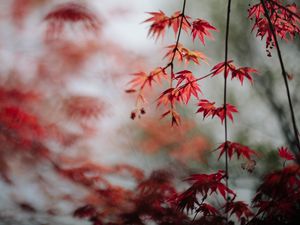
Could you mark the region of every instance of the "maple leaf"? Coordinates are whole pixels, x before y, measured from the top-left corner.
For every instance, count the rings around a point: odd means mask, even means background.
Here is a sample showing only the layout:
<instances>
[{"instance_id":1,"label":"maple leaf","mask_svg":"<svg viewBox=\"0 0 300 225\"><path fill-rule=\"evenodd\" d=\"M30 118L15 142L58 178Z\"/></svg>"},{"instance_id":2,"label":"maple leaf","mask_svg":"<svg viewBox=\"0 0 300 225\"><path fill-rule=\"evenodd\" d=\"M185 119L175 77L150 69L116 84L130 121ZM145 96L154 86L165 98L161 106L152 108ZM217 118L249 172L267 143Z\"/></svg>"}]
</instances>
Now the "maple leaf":
<instances>
[{"instance_id":1,"label":"maple leaf","mask_svg":"<svg viewBox=\"0 0 300 225\"><path fill-rule=\"evenodd\" d=\"M258 154L253 150L248 147L235 142L232 142L228 141L223 143L216 149L221 151L218 158L219 160L224 153L225 153L227 147L227 152L230 160L231 159L232 159L234 152L239 160L240 157L241 156L246 159L251 160L251 156L256 155Z\"/></svg>"},{"instance_id":2,"label":"maple leaf","mask_svg":"<svg viewBox=\"0 0 300 225\"><path fill-rule=\"evenodd\" d=\"M128 83L132 85L131 86L126 92L128 93L132 93L136 92L136 90L135 88L137 87L142 90L143 89L146 87L151 87L153 82L161 83L161 81L162 79L167 77L167 75L164 69L160 67L159 67L155 69L148 74L144 72L143 71L132 74L135 77Z\"/></svg>"},{"instance_id":3,"label":"maple leaf","mask_svg":"<svg viewBox=\"0 0 300 225\"><path fill-rule=\"evenodd\" d=\"M160 10L159 12L147 12L153 17L151 17L144 21L145 22L151 22L150 28L148 34L149 35L151 35L157 39L160 37L158 36L164 36L165 30L168 25L169 27L169 19L171 19L167 16L166 16L164 12Z\"/></svg>"},{"instance_id":4,"label":"maple leaf","mask_svg":"<svg viewBox=\"0 0 300 225\"><path fill-rule=\"evenodd\" d=\"M71 117L73 119L86 119L97 118L102 114L104 110L104 106L103 102L98 99L94 97L88 96L72 96L66 100L64 105L66 110L67 115Z\"/></svg>"},{"instance_id":5,"label":"maple leaf","mask_svg":"<svg viewBox=\"0 0 300 225\"><path fill-rule=\"evenodd\" d=\"M153 17L151 17L144 21L145 22L151 22L150 28L148 34L149 35L151 35L157 39L161 36L163 37L165 33L166 28L168 27L168 28L172 27L173 30L175 35L176 36L178 32L181 22L182 23L181 27L184 31L188 32L191 28L191 25L189 21L191 17L183 15L180 11L178 11L174 12L169 18L164 12L160 10L159 12L147 12Z\"/></svg>"},{"instance_id":6,"label":"maple leaf","mask_svg":"<svg viewBox=\"0 0 300 225\"><path fill-rule=\"evenodd\" d=\"M171 178L172 178L171 174L165 171L159 170L158 170L151 173L150 177L146 179L139 183L138 188L139 192L143 195L155 194L156 193L161 193L166 196L166 195L171 196L176 193L176 192L175 188L171 185Z\"/></svg>"},{"instance_id":7,"label":"maple leaf","mask_svg":"<svg viewBox=\"0 0 300 225\"><path fill-rule=\"evenodd\" d=\"M225 118L225 116L229 117L229 118L233 123L233 113L237 113L238 111L236 107L230 104L226 104L226 116L225 113L225 107L220 107L216 109L216 114L221 120L221 122L222 124Z\"/></svg>"},{"instance_id":8,"label":"maple leaf","mask_svg":"<svg viewBox=\"0 0 300 225\"><path fill-rule=\"evenodd\" d=\"M295 164L290 166L284 167L283 169L272 172L266 175L263 179L262 184L258 187L257 192L254 197L253 202L254 207L258 208L258 213L263 213L272 217L279 218L277 217L287 218L293 215L297 215L299 209L295 209L295 204L297 205L299 201L300 173L300 166Z\"/></svg>"},{"instance_id":9,"label":"maple leaf","mask_svg":"<svg viewBox=\"0 0 300 225\"><path fill-rule=\"evenodd\" d=\"M172 110L171 113L171 123L172 127L174 125L179 126L181 122L180 114L178 113L174 110Z\"/></svg>"},{"instance_id":10,"label":"maple leaf","mask_svg":"<svg viewBox=\"0 0 300 225\"><path fill-rule=\"evenodd\" d=\"M130 81L130 83L132 87L132 88L136 87L140 87L143 88L146 84L148 81L148 85L151 86L152 80L151 78L148 78L148 74L142 71L142 72L133 73L132 75L136 77L134 78ZM131 89L133 90L135 89Z\"/></svg>"},{"instance_id":11,"label":"maple leaf","mask_svg":"<svg viewBox=\"0 0 300 225\"><path fill-rule=\"evenodd\" d=\"M56 34L62 32L64 25L65 22L73 23L82 23L87 30L92 30L96 32L99 31L101 23L99 19L93 12L83 5L82 4L70 3L67 3L60 5L57 7L52 11L45 16L44 20L49 21L49 24L47 30L47 35L52 34L50 35Z\"/></svg>"},{"instance_id":12,"label":"maple leaf","mask_svg":"<svg viewBox=\"0 0 300 225\"><path fill-rule=\"evenodd\" d=\"M228 62L227 60L226 74L225 74L227 79L228 76L230 72L231 74L231 79L237 78L243 86L243 82L246 77L252 84L253 80L252 77L252 73L257 73L257 70L253 69L255 68L246 67L242 67L238 68L233 64L233 60L229 60ZM212 73L212 77L217 75L224 71L225 69L225 62L221 62L216 65L211 69Z\"/></svg>"},{"instance_id":13,"label":"maple leaf","mask_svg":"<svg viewBox=\"0 0 300 225\"><path fill-rule=\"evenodd\" d=\"M199 101L198 105L199 107L196 113L203 113L203 118L210 116L212 116L212 118L215 116L219 117L222 123L224 123L223 122L225 118L225 107L215 107L215 102L211 102L205 99L203 99ZM234 106L230 104L226 104L226 116L229 117L230 120L233 121L233 114L231 113L237 113L238 111L235 106Z\"/></svg>"},{"instance_id":14,"label":"maple leaf","mask_svg":"<svg viewBox=\"0 0 300 225\"><path fill-rule=\"evenodd\" d=\"M225 185L221 182L225 177L225 172L221 170L220 169L217 173L209 174L195 174L186 179L188 181L193 182L193 184L190 188L190 189L194 190L202 195L204 199L209 195L216 193L216 194L220 193L223 197L225 200L227 194L232 194L230 195L235 196L235 193ZM188 189L188 192L192 191ZM183 194L184 195L185 191Z\"/></svg>"},{"instance_id":15,"label":"maple leaf","mask_svg":"<svg viewBox=\"0 0 300 225\"><path fill-rule=\"evenodd\" d=\"M203 114L203 118L205 118L212 115L213 117L215 114L215 109L216 111L215 102L211 102L206 99L201 99L203 100L200 100L198 104L199 108L196 113L198 113L202 112Z\"/></svg>"},{"instance_id":16,"label":"maple leaf","mask_svg":"<svg viewBox=\"0 0 300 225\"><path fill-rule=\"evenodd\" d=\"M210 25L207 21L200 19L196 19L198 20L193 21L192 26L192 37L194 41L197 36L203 44L204 45L205 45L204 38L206 35L209 39L213 39L213 37L209 31L210 30L217 31L217 30L214 26Z\"/></svg>"},{"instance_id":17,"label":"maple leaf","mask_svg":"<svg viewBox=\"0 0 300 225\"><path fill-rule=\"evenodd\" d=\"M157 106L163 105L167 106L170 105L174 105L176 101L178 101L180 100L179 93L176 88L169 88L167 89L161 93L157 100Z\"/></svg>"},{"instance_id":18,"label":"maple leaf","mask_svg":"<svg viewBox=\"0 0 300 225\"><path fill-rule=\"evenodd\" d=\"M219 212L212 206L207 204L203 204L204 200L209 196L213 194L213 193L218 194L220 193L225 200L228 193L234 197L235 197L235 193L225 185L221 182L225 177L225 172L221 170L217 172L212 174L194 174L185 180L194 183L187 190L180 194L177 198L178 204L178 208L182 211L186 209L187 212L192 211L199 205L197 211L202 211L206 215L215 215ZM199 202L198 199L198 194L202 195L201 205Z\"/></svg>"},{"instance_id":19,"label":"maple leaf","mask_svg":"<svg viewBox=\"0 0 300 225\"><path fill-rule=\"evenodd\" d=\"M172 26L175 36L177 35L179 27L182 19L182 27L181 27L186 33L191 27L190 21L189 23L190 17L188 16L184 16L180 11L176 11L176 13L175 11L171 17L170 16L169 23L168 27Z\"/></svg>"},{"instance_id":20,"label":"maple leaf","mask_svg":"<svg viewBox=\"0 0 300 225\"><path fill-rule=\"evenodd\" d=\"M228 202L225 207L225 213L229 213L231 215L235 214L240 221L243 217L248 219L250 217L254 216L253 212L250 210L248 204L247 204L242 201L230 201L232 202Z\"/></svg>"},{"instance_id":21,"label":"maple leaf","mask_svg":"<svg viewBox=\"0 0 300 225\"><path fill-rule=\"evenodd\" d=\"M177 87L179 87L180 97L182 101L186 104L189 102L191 95L192 95L198 99L198 93L201 93L201 90L199 84L196 82L195 81L196 79L191 71L187 70L184 70L177 73L178 75L174 78L179 81L178 82L176 86ZM182 86L181 84L184 82L184 83Z\"/></svg>"},{"instance_id":22,"label":"maple leaf","mask_svg":"<svg viewBox=\"0 0 300 225\"><path fill-rule=\"evenodd\" d=\"M211 69L212 73L212 77L217 75L218 74L219 74L225 70L225 65L226 63L224 62L220 62ZM233 60L229 60L227 61L226 76L227 78L229 73L229 72L235 69L235 67L233 63Z\"/></svg>"},{"instance_id":23,"label":"maple leaf","mask_svg":"<svg viewBox=\"0 0 300 225\"><path fill-rule=\"evenodd\" d=\"M218 210L213 206L209 204L205 203L203 203L198 207L197 212L202 212L204 216L215 216L219 214Z\"/></svg>"},{"instance_id":24,"label":"maple leaf","mask_svg":"<svg viewBox=\"0 0 300 225\"><path fill-rule=\"evenodd\" d=\"M169 110L165 112L161 115L161 119L162 119L168 115L171 115L171 123L172 127L174 125L179 126L181 122L180 114L178 113L173 109Z\"/></svg>"},{"instance_id":25,"label":"maple leaf","mask_svg":"<svg viewBox=\"0 0 300 225\"><path fill-rule=\"evenodd\" d=\"M295 160L295 156L289 151L287 147L281 147L278 149L278 153L281 158L285 160Z\"/></svg>"},{"instance_id":26,"label":"maple leaf","mask_svg":"<svg viewBox=\"0 0 300 225\"><path fill-rule=\"evenodd\" d=\"M237 78L239 79L242 85L243 85L244 78L246 78L252 83L253 83L253 79L252 78L251 73L257 73L257 70L249 67L241 67L237 69L232 71L232 79L236 77Z\"/></svg>"},{"instance_id":27,"label":"maple leaf","mask_svg":"<svg viewBox=\"0 0 300 225\"><path fill-rule=\"evenodd\" d=\"M299 14L299 10L295 3L291 4L283 5L282 1L267 1L265 3L266 9L273 27L276 35L283 39L287 41L289 40L293 40L296 35L300 33L300 23ZM248 16L251 20L255 19L255 22L253 26L252 31L257 29L256 37L258 35L262 40L266 35L266 50L269 56L271 56L270 48L276 47L274 38L267 18L266 18L263 6L261 3L252 6L248 11Z\"/></svg>"},{"instance_id":28,"label":"maple leaf","mask_svg":"<svg viewBox=\"0 0 300 225\"><path fill-rule=\"evenodd\" d=\"M200 64L201 61L207 64L207 57L201 52L194 50L189 50L189 49L184 47L181 43L178 43L177 47L176 44L167 46L166 48L169 49L165 55L164 58L169 58L167 59L172 60L173 58L173 56L178 60L178 62L183 62L187 65L190 61L194 62L196 64ZM175 56L174 56L174 52L175 52Z\"/></svg>"},{"instance_id":29,"label":"maple leaf","mask_svg":"<svg viewBox=\"0 0 300 225\"><path fill-rule=\"evenodd\" d=\"M182 211L186 210L188 214L191 210L191 213L197 207L195 206L200 204L199 203L197 197L197 191L191 187L183 193L181 194L177 197L178 205L178 209Z\"/></svg>"},{"instance_id":30,"label":"maple leaf","mask_svg":"<svg viewBox=\"0 0 300 225\"><path fill-rule=\"evenodd\" d=\"M178 60L179 62L183 62L183 55L181 51L180 51L183 47L184 46L180 43L179 42L176 49L176 44L170 45L166 47L168 50L164 57L165 58L169 58L167 59L172 60L174 54L175 54L174 58Z\"/></svg>"}]
</instances>

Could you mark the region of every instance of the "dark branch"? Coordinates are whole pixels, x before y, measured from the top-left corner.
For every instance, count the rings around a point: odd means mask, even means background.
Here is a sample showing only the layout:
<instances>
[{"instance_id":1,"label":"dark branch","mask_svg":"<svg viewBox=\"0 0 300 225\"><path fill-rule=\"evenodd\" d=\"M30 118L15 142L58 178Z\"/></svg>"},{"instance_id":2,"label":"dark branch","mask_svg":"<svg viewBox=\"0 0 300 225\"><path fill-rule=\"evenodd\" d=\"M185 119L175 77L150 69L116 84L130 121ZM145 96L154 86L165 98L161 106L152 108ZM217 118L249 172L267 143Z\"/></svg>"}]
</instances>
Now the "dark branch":
<instances>
[{"instance_id":1,"label":"dark branch","mask_svg":"<svg viewBox=\"0 0 300 225\"><path fill-rule=\"evenodd\" d=\"M231 5L231 0L228 0L227 15L226 27L225 42L225 61L224 80L224 98L223 102L225 118L224 118L225 138L225 162L226 182L226 187L228 187L229 172L228 165L228 144L227 146L228 140L228 136L227 119L227 115L226 117L227 111L227 106L226 108L227 102L227 70L228 52L229 32L230 17ZM226 207L227 207L229 199L227 198L229 197L227 193L226 198ZM226 220L228 223L228 212L226 215Z\"/></svg>"}]
</instances>

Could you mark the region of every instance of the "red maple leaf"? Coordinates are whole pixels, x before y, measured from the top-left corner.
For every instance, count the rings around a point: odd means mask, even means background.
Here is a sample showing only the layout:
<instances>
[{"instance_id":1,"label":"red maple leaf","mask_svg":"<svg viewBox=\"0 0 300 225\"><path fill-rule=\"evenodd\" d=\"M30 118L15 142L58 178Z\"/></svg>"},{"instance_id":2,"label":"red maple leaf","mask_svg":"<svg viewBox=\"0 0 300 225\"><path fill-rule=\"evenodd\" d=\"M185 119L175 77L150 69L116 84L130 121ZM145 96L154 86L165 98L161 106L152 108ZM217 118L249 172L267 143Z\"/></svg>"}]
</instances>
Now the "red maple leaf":
<instances>
[{"instance_id":1,"label":"red maple leaf","mask_svg":"<svg viewBox=\"0 0 300 225\"><path fill-rule=\"evenodd\" d=\"M149 87L151 87L153 82L161 83L161 79L168 77L164 69L160 67L159 67L155 69L148 74L144 72L143 71L132 74L135 77L128 83L132 85L131 86L126 92L128 93L132 93L136 91L135 87L136 88L143 89L148 86Z\"/></svg>"},{"instance_id":2,"label":"red maple leaf","mask_svg":"<svg viewBox=\"0 0 300 225\"><path fill-rule=\"evenodd\" d=\"M220 62L211 69L212 73L212 76L217 76L215 75L219 74L225 70L225 67L226 63L224 62ZM229 73L229 72L235 69L235 67L233 63L233 60L229 60L228 62L227 60L226 76L227 78Z\"/></svg>"},{"instance_id":3,"label":"red maple leaf","mask_svg":"<svg viewBox=\"0 0 300 225\"><path fill-rule=\"evenodd\" d=\"M164 36L165 31L167 27L169 24L169 19L171 19L167 16L165 14L163 11L158 11L160 12L147 12L153 17L151 17L143 22L151 22L150 28L148 34L149 35L151 35L157 39L158 39L159 36Z\"/></svg>"},{"instance_id":4,"label":"red maple leaf","mask_svg":"<svg viewBox=\"0 0 300 225\"><path fill-rule=\"evenodd\" d=\"M188 16L183 16L181 12L180 11L176 11L176 13L175 11L171 17L170 16L169 23L168 27L172 26L173 30L175 35L177 35L180 25L182 19L182 27L181 27L186 33L191 27L190 21L189 23L190 17Z\"/></svg>"},{"instance_id":5,"label":"red maple leaf","mask_svg":"<svg viewBox=\"0 0 300 225\"><path fill-rule=\"evenodd\" d=\"M211 102L205 99L203 99L199 101L198 105L199 107L196 113L198 113L202 112L203 114L203 118L210 116L212 116L212 118L215 116L219 117L222 123L224 123L223 122L225 118L225 107L215 107L215 102ZM233 121L233 113L237 113L238 111L235 106L234 106L230 104L226 104L226 116L229 117L230 120Z\"/></svg>"},{"instance_id":6,"label":"red maple leaf","mask_svg":"<svg viewBox=\"0 0 300 225\"><path fill-rule=\"evenodd\" d=\"M241 67L239 68L233 64L233 60L228 60L230 61L227 61L226 73L226 77L228 77L229 73L231 73L231 79L238 78L242 85L245 78L249 80L252 84L253 79L252 78L252 73L257 73L257 70L253 69L255 68L245 67ZM216 65L211 69L212 73L212 77L217 75L221 73L225 70L225 66L226 64L225 62L221 62Z\"/></svg>"},{"instance_id":7,"label":"red maple leaf","mask_svg":"<svg viewBox=\"0 0 300 225\"><path fill-rule=\"evenodd\" d=\"M219 212L212 206L208 204L203 203L206 198L214 193L219 194L220 193L225 200L227 195L232 195L233 199L235 197L235 193L224 184L223 185L222 181L225 177L225 172L220 169L217 173L209 174L196 174L192 175L185 180L192 182L192 186L191 186L177 197L178 204L178 208L182 211L186 209L187 212L195 210L197 205L198 207L197 211L202 211L206 215L215 215ZM201 205L198 200L199 196L201 198ZM199 195L200 193L201 197Z\"/></svg>"},{"instance_id":8,"label":"red maple leaf","mask_svg":"<svg viewBox=\"0 0 300 225\"><path fill-rule=\"evenodd\" d=\"M92 30L96 32L100 29L101 23L98 17L89 9L83 5L82 4L72 3L66 3L61 5L60 5L55 9L48 14L46 15L44 19L49 22L49 24L47 30L47 34L50 35L56 34L62 32L64 25L65 22L83 24L84 28L88 30Z\"/></svg>"},{"instance_id":9,"label":"red maple leaf","mask_svg":"<svg viewBox=\"0 0 300 225\"><path fill-rule=\"evenodd\" d=\"M225 200L227 194L231 194L231 195L235 196L235 193L224 184L223 185L222 181L225 177L225 172L221 170L220 169L217 173L209 174L195 174L186 179L188 181L193 182L193 184L190 188L195 190L195 191L199 193L205 198L209 195L216 193L216 194L220 193L223 197Z\"/></svg>"},{"instance_id":10,"label":"red maple leaf","mask_svg":"<svg viewBox=\"0 0 300 225\"><path fill-rule=\"evenodd\" d=\"M237 113L238 111L236 107L230 104L226 104L226 116L225 113L225 108L224 106L222 107L217 108L216 113L216 115L220 118L222 123L223 123L223 122L225 118L225 116L229 117L229 118L233 123L233 113Z\"/></svg>"},{"instance_id":11,"label":"red maple leaf","mask_svg":"<svg viewBox=\"0 0 300 225\"><path fill-rule=\"evenodd\" d=\"M194 41L197 36L204 45L205 45L204 38L206 35L209 39L213 39L213 37L209 31L210 30L217 31L217 30L214 26L210 25L207 21L200 19L196 19L192 24L192 37Z\"/></svg>"},{"instance_id":12,"label":"red maple leaf","mask_svg":"<svg viewBox=\"0 0 300 225\"><path fill-rule=\"evenodd\" d=\"M295 156L289 151L287 147L281 147L278 149L278 153L281 158L285 160L295 160Z\"/></svg>"},{"instance_id":13,"label":"red maple leaf","mask_svg":"<svg viewBox=\"0 0 300 225\"><path fill-rule=\"evenodd\" d=\"M227 147L227 152L230 160L231 159L232 159L234 152L239 160L240 157L241 156L246 159L251 160L251 156L256 155L258 154L253 150L248 147L235 142L232 142L228 141L223 143L222 143L217 149L221 151L219 155L218 160L225 152Z\"/></svg>"},{"instance_id":14,"label":"red maple leaf","mask_svg":"<svg viewBox=\"0 0 300 225\"><path fill-rule=\"evenodd\" d=\"M232 78L231 76L232 80L234 78L238 78L240 81L242 85L245 77L246 78L252 83L253 81L251 74L252 73L257 73L257 70L253 69L255 68L245 67L241 67L237 69L232 71Z\"/></svg>"},{"instance_id":15,"label":"red maple leaf","mask_svg":"<svg viewBox=\"0 0 300 225\"><path fill-rule=\"evenodd\" d=\"M203 118L205 118L209 116L214 116L215 114L216 109L215 104L215 102L211 102L206 99L201 99L203 100L200 100L198 104L199 108L196 113L200 113L201 111L203 114Z\"/></svg>"},{"instance_id":16,"label":"red maple leaf","mask_svg":"<svg viewBox=\"0 0 300 225\"><path fill-rule=\"evenodd\" d=\"M206 63L207 63L207 57L201 52L194 50L189 50L189 49L184 47L180 42L177 46L175 45L176 44L167 46L167 49L169 49L165 55L164 58L169 58L167 59L172 60L175 51L175 57L179 62L183 62L186 64L187 64L191 61L192 61L197 64L198 64L202 61Z\"/></svg>"},{"instance_id":17,"label":"red maple leaf","mask_svg":"<svg viewBox=\"0 0 300 225\"><path fill-rule=\"evenodd\" d=\"M247 204L242 201L232 201L227 203L225 208L225 212L230 214L231 215L235 214L240 221L243 218L247 218L247 219L252 216L254 216L253 212L250 210L248 204Z\"/></svg>"},{"instance_id":18,"label":"red maple leaf","mask_svg":"<svg viewBox=\"0 0 300 225\"><path fill-rule=\"evenodd\" d=\"M198 207L197 211L200 212L202 212L204 216L215 216L219 214L218 210L213 206L209 204L205 203L203 203Z\"/></svg>"},{"instance_id":19,"label":"red maple leaf","mask_svg":"<svg viewBox=\"0 0 300 225\"><path fill-rule=\"evenodd\" d=\"M176 87L179 87L179 91L180 93L179 95L182 101L186 104L189 102L191 95L192 95L198 99L198 93L201 93L201 90L198 83L195 81L196 79L191 71L187 70L184 70L177 73L178 75L174 78L178 80Z\"/></svg>"},{"instance_id":20,"label":"red maple leaf","mask_svg":"<svg viewBox=\"0 0 300 225\"><path fill-rule=\"evenodd\" d=\"M266 1L265 3L266 9L273 27L276 35L283 39L287 41L289 40L293 40L296 35L300 33L300 27L299 10L295 3L283 5L283 1ZM266 18L264 9L262 4L260 3L252 6L248 11L248 16L251 20L256 19L252 29L253 30L257 29L256 37L257 35L263 39L266 35L266 45L268 56L271 56L270 48L276 47L274 38L267 18Z\"/></svg>"},{"instance_id":21,"label":"red maple leaf","mask_svg":"<svg viewBox=\"0 0 300 225\"><path fill-rule=\"evenodd\" d=\"M163 105L167 106L170 105L174 105L176 101L179 101L180 99L178 95L180 93L174 88L168 88L167 90L163 91L159 97L158 96L157 102L157 106Z\"/></svg>"}]
</instances>

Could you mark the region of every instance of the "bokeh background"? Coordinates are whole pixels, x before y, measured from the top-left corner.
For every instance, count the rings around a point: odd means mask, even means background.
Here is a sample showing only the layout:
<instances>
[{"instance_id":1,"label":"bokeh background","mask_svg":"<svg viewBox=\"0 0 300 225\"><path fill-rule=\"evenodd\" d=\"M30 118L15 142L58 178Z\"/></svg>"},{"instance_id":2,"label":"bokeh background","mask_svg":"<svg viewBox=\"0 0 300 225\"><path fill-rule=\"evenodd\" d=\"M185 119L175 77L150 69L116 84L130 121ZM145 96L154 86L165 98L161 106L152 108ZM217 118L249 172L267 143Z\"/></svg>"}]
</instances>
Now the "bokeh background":
<instances>
[{"instance_id":1,"label":"bokeh background","mask_svg":"<svg viewBox=\"0 0 300 225\"><path fill-rule=\"evenodd\" d=\"M148 36L149 24L141 23L150 16L146 12L162 10L168 15L181 9L181 1L165 0L92 1L36 0L0 0L0 106L1 110L0 129L1 134L0 165L0 224L89 224L72 218L72 212L89 196L89 190L83 185L76 184L76 176L64 175L69 168L83 164L97 166L105 173L121 173L116 176L110 177L108 181L130 188L134 183L125 170L122 166L129 165L149 174L154 170L163 169L175 174L180 189L180 182L191 173L213 171L224 167L222 160L218 161L214 149L223 142L224 129L218 120L203 119L196 113L196 101L181 109L183 120L182 127L172 127L167 119L162 120L154 102L163 89L155 88L149 93L149 104L145 105L146 114L140 119L131 120L130 114L134 107L134 96L125 93L133 72L148 71L158 66L164 66L165 47L175 42L174 34L168 31L163 40L155 40ZM272 51L272 57L268 57L265 47L265 41L255 37L255 31L251 32L253 23L247 17L248 4L256 1L233 1L230 31L229 58L234 60L238 65L256 68L259 72L254 78L253 86L246 81L242 87L237 81L229 82L229 101L238 107L239 113L229 127L230 140L242 143L260 152L255 170L250 173L243 169L240 161L230 165L232 187L238 192L241 199L249 202L258 180L263 174L281 166L276 149L281 146L289 146L293 152L293 137L287 100L276 52ZM215 0L188 0L186 13L193 18L202 18L211 22L219 31L213 33L214 40L206 41L205 47L197 41L193 43L188 35L183 33L181 42L189 48L204 52L209 58L208 64L188 68L199 76L207 74L212 67L224 59L224 36L226 4ZM279 41L290 78L292 96L298 121L300 96L299 91L299 36L291 43ZM202 90L206 97L221 104L223 97L223 79L219 77L201 83ZM66 5L82 13L69 19L54 13Z\"/></svg>"}]
</instances>

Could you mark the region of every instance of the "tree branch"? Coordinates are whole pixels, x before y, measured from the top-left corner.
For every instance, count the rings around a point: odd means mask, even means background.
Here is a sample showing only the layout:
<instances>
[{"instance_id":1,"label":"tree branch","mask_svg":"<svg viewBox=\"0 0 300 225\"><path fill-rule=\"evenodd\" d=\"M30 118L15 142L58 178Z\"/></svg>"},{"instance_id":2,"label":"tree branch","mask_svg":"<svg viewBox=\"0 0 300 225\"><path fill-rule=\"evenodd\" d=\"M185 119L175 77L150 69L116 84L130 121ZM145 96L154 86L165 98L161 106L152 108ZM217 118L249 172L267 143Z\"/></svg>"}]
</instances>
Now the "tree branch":
<instances>
[{"instance_id":1,"label":"tree branch","mask_svg":"<svg viewBox=\"0 0 300 225\"><path fill-rule=\"evenodd\" d=\"M274 40L277 51L278 57L280 63L282 74L284 81L285 86L288 99L291 116L295 139L296 145L300 153L300 142L298 132L298 130L295 117L294 108L292 103L291 96L289 88L287 75L282 57L281 51L279 46L275 30L272 23L264 0L260 0L264 10L265 15L268 21L269 26Z\"/></svg>"},{"instance_id":2,"label":"tree branch","mask_svg":"<svg viewBox=\"0 0 300 225\"><path fill-rule=\"evenodd\" d=\"M226 108L227 102L227 70L228 52L229 32L230 17L231 5L231 0L228 0L227 15L226 27L225 42L225 60L224 79L224 98L223 102L225 118L224 118L225 138L225 166L226 180L226 187L228 187L229 172L228 165L228 136L227 119L227 115L226 117L227 111L227 106ZM229 201L229 197L227 193L226 195L226 208L227 206ZM226 214L226 221L228 224L228 211Z\"/></svg>"}]
</instances>

